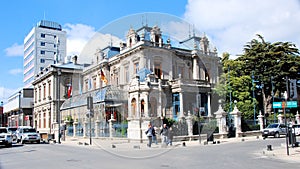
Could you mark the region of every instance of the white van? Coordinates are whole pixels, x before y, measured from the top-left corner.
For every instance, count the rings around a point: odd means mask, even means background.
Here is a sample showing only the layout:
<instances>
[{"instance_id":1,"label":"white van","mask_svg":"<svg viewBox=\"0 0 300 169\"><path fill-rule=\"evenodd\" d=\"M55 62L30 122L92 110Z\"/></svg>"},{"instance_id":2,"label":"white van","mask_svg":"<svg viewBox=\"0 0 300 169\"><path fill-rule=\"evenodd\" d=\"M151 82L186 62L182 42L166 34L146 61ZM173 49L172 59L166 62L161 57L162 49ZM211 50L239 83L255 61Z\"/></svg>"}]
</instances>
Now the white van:
<instances>
[{"instance_id":1,"label":"white van","mask_svg":"<svg viewBox=\"0 0 300 169\"><path fill-rule=\"evenodd\" d=\"M40 143L40 136L35 129L36 128L34 128L30 126L19 126L16 133L17 137L17 143L21 142L23 144L27 142L31 142L31 143L33 142Z\"/></svg>"}]
</instances>

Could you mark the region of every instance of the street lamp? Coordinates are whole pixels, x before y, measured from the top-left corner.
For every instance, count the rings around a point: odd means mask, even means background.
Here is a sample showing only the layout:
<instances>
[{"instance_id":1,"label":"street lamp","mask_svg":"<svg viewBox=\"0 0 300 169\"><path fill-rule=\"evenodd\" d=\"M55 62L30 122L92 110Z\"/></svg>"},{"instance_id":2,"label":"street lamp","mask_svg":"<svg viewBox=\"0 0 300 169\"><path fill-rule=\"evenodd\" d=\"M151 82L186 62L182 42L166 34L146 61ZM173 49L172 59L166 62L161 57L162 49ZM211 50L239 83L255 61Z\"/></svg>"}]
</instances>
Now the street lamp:
<instances>
[{"instance_id":1,"label":"street lamp","mask_svg":"<svg viewBox=\"0 0 300 169\"><path fill-rule=\"evenodd\" d=\"M61 141L61 132L60 125L61 121L60 116L60 83L61 69L57 69L57 113L58 129L58 142L60 145Z\"/></svg>"},{"instance_id":2,"label":"street lamp","mask_svg":"<svg viewBox=\"0 0 300 169\"><path fill-rule=\"evenodd\" d=\"M283 105L284 113L285 120L286 132L286 141L287 155L289 155L288 139L288 130L287 123L286 112L286 108L288 96L288 80L286 76L286 90L284 94L284 96L285 100Z\"/></svg>"},{"instance_id":3,"label":"street lamp","mask_svg":"<svg viewBox=\"0 0 300 169\"><path fill-rule=\"evenodd\" d=\"M18 113L19 111L18 116L18 126L22 126L20 118L21 118L21 91L19 91L19 96L18 94L19 98L19 101L18 99L19 103L19 108Z\"/></svg>"}]
</instances>

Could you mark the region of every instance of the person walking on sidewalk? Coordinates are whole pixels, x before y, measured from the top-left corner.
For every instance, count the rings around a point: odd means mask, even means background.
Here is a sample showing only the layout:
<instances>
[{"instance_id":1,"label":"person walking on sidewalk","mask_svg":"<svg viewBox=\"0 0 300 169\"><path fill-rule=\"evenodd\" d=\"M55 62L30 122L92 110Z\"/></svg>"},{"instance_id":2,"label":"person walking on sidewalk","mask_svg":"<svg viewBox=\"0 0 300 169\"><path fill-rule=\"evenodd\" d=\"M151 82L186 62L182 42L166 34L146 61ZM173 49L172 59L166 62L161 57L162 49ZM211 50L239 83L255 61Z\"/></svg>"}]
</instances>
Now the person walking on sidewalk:
<instances>
[{"instance_id":1,"label":"person walking on sidewalk","mask_svg":"<svg viewBox=\"0 0 300 169\"><path fill-rule=\"evenodd\" d=\"M157 139L156 133L157 135L156 131L156 127L152 126L153 127L153 131L152 142L156 144L157 145L158 144Z\"/></svg>"},{"instance_id":2,"label":"person walking on sidewalk","mask_svg":"<svg viewBox=\"0 0 300 169\"><path fill-rule=\"evenodd\" d=\"M150 147L151 147L152 141L153 133L155 133L155 131L150 122L148 125L148 128L145 132L146 135L148 139L148 143L147 146Z\"/></svg>"},{"instance_id":3,"label":"person walking on sidewalk","mask_svg":"<svg viewBox=\"0 0 300 169\"><path fill-rule=\"evenodd\" d=\"M162 146L167 146L168 144L168 131L169 133L168 128L166 124L163 124L163 127L160 132L162 141Z\"/></svg>"},{"instance_id":4,"label":"person walking on sidewalk","mask_svg":"<svg viewBox=\"0 0 300 169\"><path fill-rule=\"evenodd\" d=\"M172 127L170 127L168 133L168 143L171 147L172 145L174 135L174 131L173 131Z\"/></svg>"}]
</instances>

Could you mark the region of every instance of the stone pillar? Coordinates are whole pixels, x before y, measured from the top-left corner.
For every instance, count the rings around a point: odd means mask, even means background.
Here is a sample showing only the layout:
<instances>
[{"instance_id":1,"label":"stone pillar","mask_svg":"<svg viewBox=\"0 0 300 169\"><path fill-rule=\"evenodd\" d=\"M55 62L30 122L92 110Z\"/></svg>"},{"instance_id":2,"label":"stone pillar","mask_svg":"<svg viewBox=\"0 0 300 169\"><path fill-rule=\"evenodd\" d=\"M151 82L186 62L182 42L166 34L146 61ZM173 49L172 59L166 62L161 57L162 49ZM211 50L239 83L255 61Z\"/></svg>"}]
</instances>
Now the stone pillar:
<instances>
[{"instance_id":1,"label":"stone pillar","mask_svg":"<svg viewBox=\"0 0 300 169\"><path fill-rule=\"evenodd\" d=\"M300 124L300 116L297 110L297 115L296 113L295 117L297 124Z\"/></svg>"},{"instance_id":2,"label":"stone pillar","mask_svg":"<svg viewBox=\"0 0 300 169\"><path fill-rule=\"evenodd\" d=\"M180 102L180 112L179 117L180 117L184 116L183 107L183 93L181 92L179 92Z\"/></svg>"},{"instance_id":3,"label":"stone pillar","mask_svg":"<svg viewBox=\"0 0 300 169\"><path fill-rule=\"evenodd\" d=\"M86 138L87 137L88 123L88 122L85 118L83 129L83 137Z\"/></svg>"},{"instance_id":4,"label":"stone pillar","mask_svg":"<svg viewBox=\"0 0 300 169\"><path fill-rule=\"evenodd\" d=\"M100 136L100 120L97 118L95 122L95 136L96 138Z\"/></svg>"},{"instance_id":5,"label":"stone pillar","mask_svg":"<svg viewBox=\"0 0 300 169\"><path fill-rule=\"evenodd\" d=\"M77 130L78 122L74 122L73 125L73 137L76 137Z\"/></svg>"},{"instance_id":6,"label":"stone pillar","mask_svg":"<svg viewBox=\"0 0 300 169\"><path fill-rule=\"evenodd\" d=\"M197 51L195 50L194 49L192 54L193 62L193 68L192 66L193 72L193 78L194 80L198 80L200 79L199 72L199 67L198 60Z\"/></svg>"},{"instance_id":7,"label":"stone pillar","mask_svg":"<svg viewBox=\"0 0 300 169\"><path fill-rule=\"evenodd\" d=\"M284 115L280 114L276 117L278 117L278 123L283 123L283 116Z\"/></svg>"},{"instance_id":8,"label":"stone pillar","mask_svg":"<svg viewBox=\"0 0 300 169\"><path fill-rule=\"evenodd\" d=\"M188 113L188 117L187 115L186 119L188 130L188 136L192 136L193 134L193 119L191 114L189 110Z\"/></svg>"},{"instance_id":9,"label":"stone pillar","mask_svg":"<svg viewBox=\"0 0 300 169\"><path fill-rule=\"evenodd\" d=\"M264 117L261 112L261 110L258 116L257 115L260 127L261 132L262 131L264 127L264 122L263 124L264 118Z\"/></svg>"},{"instance_id":10,"label":"stone pillar","mask_svg":"<svg viewBox=\"0 0 300 169\"><path fill-rule=\"evenodd\" d=\"M111 139L113 136L114 131L113 127L113 123L115 120L113 115L112 113L111 118L109 121L109 135Z\"/></svg>"},{"instance_id":11,"label":"stone pillar","mask_svg":"<svg viewBox=\"0 0 300 169\"><path fill-rule=\"evenodd\" d=\"M207 106L208 113L207 111L208 114L207 115L210 119L212 117L211 110L211 94L212 93L208 92Z\"/></svg>"},{"instance_id":12,"label":"stone pillar","mask_svg":"<svg viewBox=\"0 0 300 169\"><path fill-rule=\"evenodd\" d=\"M226 116L227 114L223 109L221 105L221 100L219 100L219 106L218 111L214 113L216 115L217 123L219 130L219 134L227 135L228 134L227 130L226 121Z\"/></svg>"},{"instance_id":13,"label":"stone pillar","mask_svg":"<svg viewBox=\"0 0 300 169\"><path fill-rule=\"evenodd\" d=\"M234 124L236 131L236 137L240 137L238 136L242 133L241 130L241 113L238 109L237 106L235 106L233 111L230 113L234 118Z\"/></svg>"}]
</instances>

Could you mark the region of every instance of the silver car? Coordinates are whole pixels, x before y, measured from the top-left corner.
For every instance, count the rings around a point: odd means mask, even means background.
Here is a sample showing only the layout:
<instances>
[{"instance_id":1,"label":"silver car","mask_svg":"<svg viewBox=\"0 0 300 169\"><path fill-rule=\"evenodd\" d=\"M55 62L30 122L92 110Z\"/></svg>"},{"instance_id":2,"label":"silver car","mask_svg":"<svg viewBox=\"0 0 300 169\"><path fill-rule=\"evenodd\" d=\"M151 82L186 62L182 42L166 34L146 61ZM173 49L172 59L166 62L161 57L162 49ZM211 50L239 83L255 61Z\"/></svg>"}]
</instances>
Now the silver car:
<instances>
[{"instance_id":1,"label":"silver car","mask_svg":"<svg viewBox=\"0 0 300 169\"><path fill-rule=\"evenodd\" d=\"M269 136L273 136L277 138L279 138L281 134L282 135L286 135L286 125L279 123L274 123L269 125L263 130L262 135L265 139L266 138Z\"/></svg>"}]
</instances>

